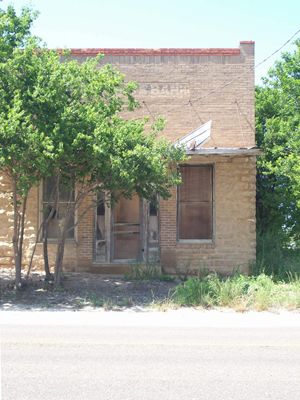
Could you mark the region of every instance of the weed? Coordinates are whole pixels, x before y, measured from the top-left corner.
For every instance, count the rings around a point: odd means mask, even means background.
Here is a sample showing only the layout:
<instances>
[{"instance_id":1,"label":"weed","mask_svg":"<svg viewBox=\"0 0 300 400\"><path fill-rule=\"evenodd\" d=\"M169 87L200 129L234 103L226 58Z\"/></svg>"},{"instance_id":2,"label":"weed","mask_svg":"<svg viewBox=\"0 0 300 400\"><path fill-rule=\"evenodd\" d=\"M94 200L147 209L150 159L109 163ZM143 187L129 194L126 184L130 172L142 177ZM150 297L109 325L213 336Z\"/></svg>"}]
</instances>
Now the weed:
<instances>
[{"instance_id":1,"label":"weed","mask_svg":"<svg viewBox=\"0 0 300 400\"><path fill-rule=\"evenodd\" d=\"M98 296L96 293L92 292L86 298L86 302L90 304L91 305L96 308L99 307L103 307L104 305L104 300L103 298Z\"/></svg>"},{"instance_id":2,"label":"weed","mask_svg":"<svg viewBox=\"0 0 300 400\"><path fill-rule=\"evenodd\" d=\"M116 306L116 305L112 299L106 299L105 301L104 299L103 306L104 310L107 311L113 310Z\"/></svg>"},{"instance_id":3,"label":"weed","mask_svg":"<svg viewBox=\"0 0 300 400\"><path fill-rule=\"evenodd\" d=\"M246 276L239 274L226 278L222 278L215 274L212 274L207 276L190 278L185 282L175 287L171 295L171 300L180 305L212 307L213 306L225 306L232 307L240 311L245 311L246 309L253 308L260 311L269 309L271 307L275 307L300 308L300 282L299 278L291 278L290 283L275 280L271 277L264 274L256 276Z\"/></svg>"},{"instance_id":4,"label":"weed","mask_svg":"<svg viewBox=\"0 0 300 400\"><path fill-rule=\"evenodd\" d=\"M172 309L173 310L177 309L181 306L180 305L176 303L170 298L166 298L164 299L154 299L149 305L150 307L162 312L165 312Z\"/></svg>"},{"instance_id":5,"label":"weed","mask_svg":"<svg viewBox=\"0 0 300 400\"><path fill-rule=\"evenodd\" d=\"M173 281L176 279L175 278L169 275L165 274L161 272L161 268L159 265L155 264L147 263L149 264L135 264L131 266L131 271L125 274L125 279L129 280L140 281L148 281L155 280L168 282L166 281Z\"/></svg>"}]
</instances>

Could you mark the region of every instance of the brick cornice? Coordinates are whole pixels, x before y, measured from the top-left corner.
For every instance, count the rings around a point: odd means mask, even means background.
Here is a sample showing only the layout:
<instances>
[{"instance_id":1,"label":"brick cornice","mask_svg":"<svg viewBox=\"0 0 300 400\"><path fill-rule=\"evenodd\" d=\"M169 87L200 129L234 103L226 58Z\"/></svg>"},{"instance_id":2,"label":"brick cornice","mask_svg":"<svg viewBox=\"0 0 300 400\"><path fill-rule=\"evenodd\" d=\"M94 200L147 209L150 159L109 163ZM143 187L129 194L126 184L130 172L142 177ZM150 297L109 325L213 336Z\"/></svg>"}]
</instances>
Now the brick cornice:
<instances>
[{"instance_id":1,"label":"brick cornice","mask_svg":"<svg viewBox=\"0 0 300 400\"><path fill-rule=\"evenodd\" d=\"M101 53L101 54L115 56L181 56L232 56L240 54L240 48L161 48L157 49L143 48L73 48L69 50L73 56L95 56Z\"/></svg>"}]
</instances>

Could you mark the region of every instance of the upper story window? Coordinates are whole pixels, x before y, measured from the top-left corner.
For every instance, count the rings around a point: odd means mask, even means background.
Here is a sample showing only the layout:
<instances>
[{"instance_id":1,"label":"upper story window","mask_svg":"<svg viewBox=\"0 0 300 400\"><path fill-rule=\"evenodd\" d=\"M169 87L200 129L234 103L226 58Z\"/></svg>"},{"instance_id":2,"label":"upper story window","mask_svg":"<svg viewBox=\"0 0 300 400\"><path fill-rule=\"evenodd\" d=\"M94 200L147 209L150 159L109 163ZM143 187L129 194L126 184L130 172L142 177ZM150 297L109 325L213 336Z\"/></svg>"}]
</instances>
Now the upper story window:
<instances>
[{"instance_id":1,"label":"upper story window","mask_svg":"<svg viewBox=\"0 0 300 400\"><path fill-rule=\"evenodd\" d=\"M182 182L178 189L178 240L211 240L213 237L213 167L210 165L187 165L180 167Z\"/></svg>"},{"instance_id":2,"label":"upper story window","mask_svg":"<svg viewBox=\"0 0 300 400\"><path fill-rule=\"evenodd\" d=\"M72 205L74 202L74 182L67 184L62 182L58 182L57 177L51 177L43 180L42 207L43 212L46 219L51 214L48 224L48 239L55 239L59 237L59 233L61 228L65 221L66 213L68 205ZM68 238L74 238L74 215L73 213L69 219L66 236ZM58 187L58 194L57 191L57 185Z\"/></svg>"}]
</instances>

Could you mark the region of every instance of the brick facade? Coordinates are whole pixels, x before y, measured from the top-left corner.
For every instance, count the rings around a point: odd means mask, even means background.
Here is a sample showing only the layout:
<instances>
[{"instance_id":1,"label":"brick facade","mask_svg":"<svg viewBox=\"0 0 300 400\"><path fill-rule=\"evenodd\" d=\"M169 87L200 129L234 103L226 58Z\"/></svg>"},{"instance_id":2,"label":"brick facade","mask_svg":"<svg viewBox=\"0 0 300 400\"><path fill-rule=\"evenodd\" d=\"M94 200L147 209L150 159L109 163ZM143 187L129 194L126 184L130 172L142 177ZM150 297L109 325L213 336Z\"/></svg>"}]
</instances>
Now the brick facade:
<instances>
[{"instance_id":1,"label":"brick facade","mask_svg":"<svg viewBox=\"0 0 300 400\"><path fill-rule=\"evenodd\" d=\"M162 134L174 142L181 137L212 119L212 138L203 146L209 148L243 148L255 146L254 119L254 42L240 42L240 47L235 49L72 49L73 56L80 60L101 52L106 55L102 62L113 64L126 75L126 79L139 82L139 88L136 94L141 106L134 116L164 116L167 124ZM213 240L187 243L181 243L177 237L177 191L174 187L172 198L167 201L161 201L159 213L160 231L160 256L162 267L169 273L182 272L207 268L213 269L223 273L230 273L235 267L247 272L249 265L255 258L255 155L195 155L189 158L189 164L212 164L214 173L213 186ZM120 273L127 267L123 264L95 263L94 252L94 230L95 212L91 207L76 229L75 239L67 242L64 262L66 269L111 273ZM0 265L12 265L12 256L11 235L12 230L11 209L9 205L9 185L3 176L0 182L1 187L0 208ZM39 224L39 213L40 195L39 188L31 190L26 218L25 247L25 262L34 243ZM41 243L38 243L34 264L42 266ZM50 256L54 255L55 243L50 245ZM87 207L92 199L87 198L83 207Z\"/></svg>"}]
</instances>

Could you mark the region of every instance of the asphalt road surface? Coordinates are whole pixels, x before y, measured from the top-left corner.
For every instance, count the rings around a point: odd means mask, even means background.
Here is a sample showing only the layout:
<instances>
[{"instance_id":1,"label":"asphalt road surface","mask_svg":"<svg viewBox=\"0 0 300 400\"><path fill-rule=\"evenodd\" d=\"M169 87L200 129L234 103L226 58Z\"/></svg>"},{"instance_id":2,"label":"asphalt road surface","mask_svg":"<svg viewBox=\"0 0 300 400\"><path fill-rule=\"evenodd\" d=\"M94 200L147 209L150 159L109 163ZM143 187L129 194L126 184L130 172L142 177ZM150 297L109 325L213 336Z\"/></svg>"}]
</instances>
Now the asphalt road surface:
<instances>
[{"instance_id":1,"label":"asphalt road surface","mask_svg":"<svg viewBox=\"0 0 300 400\"><path fill-rule=\"evenodd\" d=\"M182 313L179 318L169 318L166 312L144 316L137 313L128 317L122 313L106 316L100 313L90 313L88 318L81 313L51 313L24 313L10 319L2 312L1 352L2 382L2 400L105 400L110 399L131 400L190 400L245 399L300 400L300 333L299 314L291 314L291 323L280 323L280 318L269 317L277 323L264 324L264 318L261 313L259 321L247 323L246 315L236 317L230 322L230 314L214 318L222 318L211 324L209 317L204 321L194 313L185 318Z\"/></svg>"}]
</instances>

